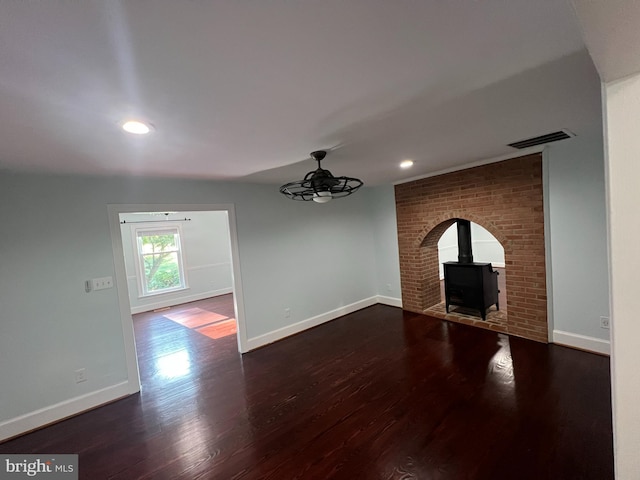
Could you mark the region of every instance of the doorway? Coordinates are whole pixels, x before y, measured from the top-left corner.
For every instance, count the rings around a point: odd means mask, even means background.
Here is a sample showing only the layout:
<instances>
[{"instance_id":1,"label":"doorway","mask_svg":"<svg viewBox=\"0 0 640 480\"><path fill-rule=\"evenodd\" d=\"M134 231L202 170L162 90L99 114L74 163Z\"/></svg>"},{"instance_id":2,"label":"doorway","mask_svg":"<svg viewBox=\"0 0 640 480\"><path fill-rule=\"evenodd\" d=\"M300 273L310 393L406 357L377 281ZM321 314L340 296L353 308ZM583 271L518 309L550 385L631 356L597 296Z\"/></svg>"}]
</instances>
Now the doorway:
<instances>
[{"instance_id":1,"label":"doorway","mask_svg":"<svg viewBox=\"0 0 640 480\"><path fill-rule=\"evenodd\" d=\"M193 212L221 212L226 214L226 225L228 233L230 287L233 299L233 309L236 322L238 351L242 353L246 351L247 338L244 317L244 307L236 226L235 211L232 204L190 205L162 204L138 204L134 205L108 205L109 223L113 249L116 281L129 378L133 385L140 385L132 312L132 304L144 310L147 306L139 305L139 293L146 287L140 283L145 275L141 274L135 285L127 279L127 267L125 261L125 250L133 250L133 244L140 239L132 239L130 245L124 245L121 229L122 221L137 212L160 212L164 213L169 212L177 219L189 218L186 214ZM170 301L185 293L185 285L189 285L189 274L182 284L174 285L174 289L165 295L148 295L145 301L157 304L154 308L163 308L158 302L161 296ZM149 230L148 226L157 227L161 224L140 223L141 228L128 230L144 232ZM160 218L159 222L164 220L164 225L168 225L167 218ZM186 262L187 272L189 267L187 257ZM225 294L212 286L213 290ZM157 288L154 284L150 289ZM184 228L175 228L179 231ZM159 233L168 233L167 230Z\"/></svg>"}]
</instances>

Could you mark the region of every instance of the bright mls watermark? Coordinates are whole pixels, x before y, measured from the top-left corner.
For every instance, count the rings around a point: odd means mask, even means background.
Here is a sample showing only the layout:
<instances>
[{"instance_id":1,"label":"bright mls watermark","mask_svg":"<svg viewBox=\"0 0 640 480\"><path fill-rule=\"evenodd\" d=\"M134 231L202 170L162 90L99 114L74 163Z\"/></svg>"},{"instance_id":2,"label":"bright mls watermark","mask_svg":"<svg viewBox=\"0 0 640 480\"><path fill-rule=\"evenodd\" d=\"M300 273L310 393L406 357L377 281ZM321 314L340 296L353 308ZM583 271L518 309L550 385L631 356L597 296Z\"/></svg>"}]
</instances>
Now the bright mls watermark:
<instances>
[{"instance_id":1,"label":"bright mls watermark","mask_svg":"<svg viewBox=\"0 0 640 480\"><path fill-rule=\"evenodd\" d=\"M0 480L35 479L64 480L78 480L78 454L13 454L11 455L0 455Z\"/></svg>"}]
</instances>

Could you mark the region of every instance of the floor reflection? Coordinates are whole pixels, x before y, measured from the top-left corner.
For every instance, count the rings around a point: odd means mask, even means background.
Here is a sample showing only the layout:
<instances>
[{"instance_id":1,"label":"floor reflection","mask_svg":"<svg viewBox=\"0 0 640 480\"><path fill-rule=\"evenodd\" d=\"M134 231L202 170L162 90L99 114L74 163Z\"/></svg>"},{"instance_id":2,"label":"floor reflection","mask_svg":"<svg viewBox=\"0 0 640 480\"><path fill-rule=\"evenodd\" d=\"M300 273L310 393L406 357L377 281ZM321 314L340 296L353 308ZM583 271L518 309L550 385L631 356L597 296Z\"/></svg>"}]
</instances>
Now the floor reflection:
<instances>
[{"instance_id":1,"label":"floor reflection","mask_svg":"<svg viewBox=\"0 0 640 480\"><path fill-rule=\"evenodd\" d=\"M487 365L486 376L483 395L486 400L496 403L503 412L507 410L514 411L517 407L516 390L516 379L511 352L509 337L500 333L498 343L500 348L489 361Z\"/></svg>"},{"instance_id":2,"label":"floor reflection","mask_svg":"<svg viewBox=\"0 0 640 480\"><path fill-rule=\"evenodd\" d=\"M159 375L167 379L173 379L186 376L191 373L191 359L188 351L185 349L170 354L159 357L155 362Z\"/></svg>"}]
</instances>

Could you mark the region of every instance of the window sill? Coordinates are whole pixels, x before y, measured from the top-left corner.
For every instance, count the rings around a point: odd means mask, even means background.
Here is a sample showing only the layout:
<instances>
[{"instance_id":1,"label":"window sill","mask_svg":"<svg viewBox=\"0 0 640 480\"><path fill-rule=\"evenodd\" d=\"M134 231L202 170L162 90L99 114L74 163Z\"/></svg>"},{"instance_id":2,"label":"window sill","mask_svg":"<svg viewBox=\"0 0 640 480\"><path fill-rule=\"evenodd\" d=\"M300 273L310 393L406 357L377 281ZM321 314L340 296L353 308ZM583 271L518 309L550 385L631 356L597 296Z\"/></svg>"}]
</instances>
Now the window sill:
<instances>
[{"instance_id":1,"label":"window sill","mask_svg":"<svg viewBox=\"0 0 640 480\"><path fill-rule=\"evenodd\" d=\"M152 292L144 294L138 296L139 299L143 299L152 297L156 297L179 292L190 290L190 287L186 286L184 287L179 287L171 289L164 290L157 292Z\"/></svg>"}]
</instances>

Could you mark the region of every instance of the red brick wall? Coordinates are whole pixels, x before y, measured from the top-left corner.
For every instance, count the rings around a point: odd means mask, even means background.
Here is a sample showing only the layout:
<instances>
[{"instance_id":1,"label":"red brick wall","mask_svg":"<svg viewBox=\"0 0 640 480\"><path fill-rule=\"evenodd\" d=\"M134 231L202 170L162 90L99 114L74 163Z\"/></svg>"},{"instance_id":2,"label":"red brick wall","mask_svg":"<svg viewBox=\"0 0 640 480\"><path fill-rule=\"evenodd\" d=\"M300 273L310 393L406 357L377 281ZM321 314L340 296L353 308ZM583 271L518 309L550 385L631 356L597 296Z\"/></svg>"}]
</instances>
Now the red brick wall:
<instances>
[{"instance_id":1,"label":"red brick wall","mask_svg":"<svg viewBox=\"0 0 640 480\"><path fill-rule=\"evenodd\" d=\"M402 184L395 186L403 308L407 310L420 313L441 301L440 294L437 243L444 231L458 218L467 219L482 226L495 236L504 248L506 269L507 309L508 320L505 333L543 342L548 342L542 174L541 154L536 154ZM473 322L474 325L491 328L482 322Z\"/></svg>"}]
</instances>

